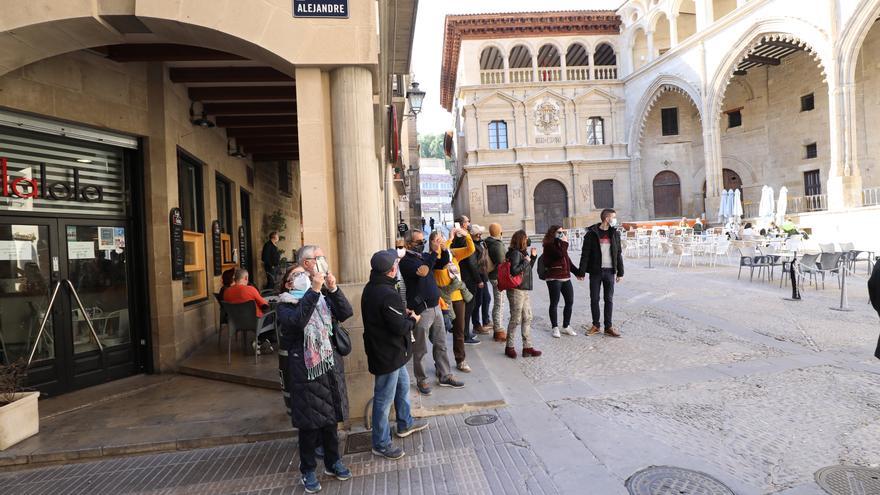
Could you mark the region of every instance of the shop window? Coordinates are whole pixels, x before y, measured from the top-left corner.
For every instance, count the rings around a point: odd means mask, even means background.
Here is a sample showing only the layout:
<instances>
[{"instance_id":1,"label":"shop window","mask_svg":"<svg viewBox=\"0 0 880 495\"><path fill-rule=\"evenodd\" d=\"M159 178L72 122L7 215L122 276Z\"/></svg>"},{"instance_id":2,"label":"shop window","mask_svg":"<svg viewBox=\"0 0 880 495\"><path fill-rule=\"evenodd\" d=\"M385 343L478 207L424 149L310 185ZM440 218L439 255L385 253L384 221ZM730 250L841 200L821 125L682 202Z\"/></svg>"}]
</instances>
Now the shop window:
<instances>
[{"instance_id":1,"label":"shop window","mask_svg":"<svg viewBox=\"0 0 880 495\"><path fill-rule=\"evenodd\" d=\"M728 122L728 129L739 127L742 125L742 117L741 110L738 109L727 112Z\"/></svg>"},{"instance_id":2,"label":"shop window","mask_svg":"<svg viewBox=\"0 0 880 495\"><path fill-rule=\"evenodd\" d=\"M488 210L490 214L507 214L509 210L508 194L507 185L491 185L487 187L487 192Z\"/></svg>"},{"instance_id":3,"label":"shop window","mask_svg":"<svg viewBox=\"0 0 880 495\"><path fill-rule=\"evenodd\" d=\"M490 149L507 149L508 147L507 125L505 121L493 121L489 123L489 145Z\"/></svg>"},{"instance_id":4,"label":"shop window","mask_svg":"<svg viewBox=\"0 0 880 495\"><path fill-rule=\"evenodd\" d=\"M801 97L801 110L802 112L814 110L815 106L814 94L810 93Z\"/></svg>"},{"instance_id":5,"label":"shop window","mask_svg":"<svg viewBox=\"0 0 880 495\"><path fill-rule=\"evenodd\" d=\"M202 166L193 159L181 152L178 156L178 181L179 205L183 218L185 257L185 273L183 281L183 298L184 304L198 301L207 298L207 272L205 260L204 208L203 201Z\"/></svg>"},{"instance_id":6,"label":"shop window","mask_svg":"<svg viewBox=\"0 0 880 495\"><path fill-rule=\"evenodd\" d=\"M600 117L590 117L588 121L587 138L587 145L601 145L605 144L604 135L604 119Z\"/></svg>"},{"instance_id":7,"label":"shop window","mask_svg":"<svg viewBox=\"0 0 880 495\"><path fill-rule=\"evenodd\" d=\"M665 108L661 109L662 136L666 136L679 135L678 112L677 106L672 108Z\"/></svg>"},{"instance_id":8,"label":"shop window","mask_svg":"<svg viewBox=\"0 0 880 495\"><path fill-rule=\"evenodd\" d=\"M280 161L278 164L278 189L281 194L289 197L292 196L292 176L290 170L290 163L286 161Z\"/></svg>"},{"instance_id":9,"label":"shop window","mask_svg":"<svg viewBox=\"0 0 880 495\"><path fill-rule=\"evenodd\" d=\"M810 143L805 146L805 159L814 159L818 157L817 143Z\"/></svg>"},{"instance_id":10,"label":"shop window","mask_svg":"<svg viewBox=\"0 0 880 495\"><path fill-rule=\"evenodd\" d=\"M597 209L614 208L613 180L593 180L593 187L594 207Z\"/></svg>"}]
</instances>

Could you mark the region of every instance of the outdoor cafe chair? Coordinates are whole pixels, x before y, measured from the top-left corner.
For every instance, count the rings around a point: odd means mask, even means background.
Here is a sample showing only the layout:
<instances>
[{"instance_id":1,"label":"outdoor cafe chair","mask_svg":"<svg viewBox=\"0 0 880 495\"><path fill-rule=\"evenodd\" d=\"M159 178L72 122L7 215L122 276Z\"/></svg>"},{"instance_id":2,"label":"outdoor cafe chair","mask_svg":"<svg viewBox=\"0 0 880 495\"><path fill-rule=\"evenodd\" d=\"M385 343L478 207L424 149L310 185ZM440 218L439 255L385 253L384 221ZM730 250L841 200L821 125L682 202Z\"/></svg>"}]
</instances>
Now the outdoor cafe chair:
<instances>
[{"instance_id":1,"label":"outdoor cafe chair","mask_svg":"<svg viewBox=\"0 0 880 495\"><path fill-rule=\"evenodd\" d=\"M838 279L838 287L840 287L842 280L840 273L841 265L842 267L841 261L844 253L821 253L819 258L818 267L822 273L823 285L824 290L824 286L825 274L834 274Z\"/></svg>"},{"instance_id":2,"label":"outdoor cafe chair","mask_svg":"<svg viewBox=\"0 0 880 495\"><path fill-rule=\"evenodd\" d=\"M223 306L223 302L220 293L213 293L214 296L220 308L220 325L217 332L218 344L218 348L220 347L221 343L223 329L226 328L228 332L228 316Z\"/></svg>"},{"instance_id":3,"label":"outdoor cafe chair","mask_svg":"<svg viewBox=\"0 0 880 495\"><path fill-rule=\"evenodd\" d=\"M835 248L834 243L819 243L819 246L821 253L832 253L836 252Z\"/></svg>"},{"instance_id":4,"label":"outdoor cafe chair","mask_svg":"<svg viewBox=\"0 0 880 495\"><path fill-rule=\"evenodd\" d=\"M246 346L248 332L254 332L255 336L252 344L255 356L255 364L257 364L259 356L258 347L260 336L267 333L274 332L276 336L276 342L280 342L276 322L277 318L275 310L266 312L260 317L256 317L256 301L247 301L242 303L236 303L222 302L221 305L225 310L229 318L228 345L228 363L231 364L231 343L233 338L242 332L242 351L246 354L247 344Z\"/></svg>"},{"instance_id":5,"label":"outdoor cafe chair","mask_svg":"<svg viewBox=\"0 0 880 495\"><path fill-rule=\"evenodd\" d=\"M693 247L694 246L686 244L678 243L673 243L672 246L673 252L673 256L677 256L679 259L677 266L680 268L683 260L686 257L690 257L692 266L695 266L695 257Z\"/></svg>"},{"instance_id":6,"label":"outdoor cafe chair","mask_svg":"<svg viewBox=\"0 0 880 495\"><path fill-rule=\"evenodd\" d=\"M725 256L729 265L730 261L729 253L730 249L730 241L722 238L716 241L711 252L711 264L713 267L717 266L717 260L719 256Z\"/></svg>"},{"instance_id":7,"label":"outdoor cafe chair","mask_svg":"<svg viewBox=\"0 0 880 495\"><path fill-rule=\"evenodd\" d=\"M809 276L811 279L811 283L815 283L816 288L818 291L818 276L822 274L823 282L823 289L824 287L824 274L817 265L817 261L820 256L817 254L805 254L800 258L799 269L799 274L800 284L802 285L805 277Z\"/></svg>"}]
</instances>

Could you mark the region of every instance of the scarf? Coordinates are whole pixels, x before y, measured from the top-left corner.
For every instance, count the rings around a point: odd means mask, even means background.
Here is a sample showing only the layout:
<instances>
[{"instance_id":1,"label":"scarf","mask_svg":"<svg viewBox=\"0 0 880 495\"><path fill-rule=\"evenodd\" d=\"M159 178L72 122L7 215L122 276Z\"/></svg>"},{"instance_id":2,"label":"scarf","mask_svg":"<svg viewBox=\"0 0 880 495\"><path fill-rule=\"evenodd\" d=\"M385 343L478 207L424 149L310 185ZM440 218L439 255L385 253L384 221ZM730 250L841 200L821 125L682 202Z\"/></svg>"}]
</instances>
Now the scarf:
<instances>
[{"instance_id":1,"label":"scarf","mask_svg":"<svg viewBox=\"0 0 880 495\"><path fill-rule=\"evenodd\" d=\"M326 300L323 294L321 294L317 305L304 329L304 359L308 380L314 380L333 367L334 363L333 349L330 339L332 332L332 316Z\"/></svg>"}]
</instances>

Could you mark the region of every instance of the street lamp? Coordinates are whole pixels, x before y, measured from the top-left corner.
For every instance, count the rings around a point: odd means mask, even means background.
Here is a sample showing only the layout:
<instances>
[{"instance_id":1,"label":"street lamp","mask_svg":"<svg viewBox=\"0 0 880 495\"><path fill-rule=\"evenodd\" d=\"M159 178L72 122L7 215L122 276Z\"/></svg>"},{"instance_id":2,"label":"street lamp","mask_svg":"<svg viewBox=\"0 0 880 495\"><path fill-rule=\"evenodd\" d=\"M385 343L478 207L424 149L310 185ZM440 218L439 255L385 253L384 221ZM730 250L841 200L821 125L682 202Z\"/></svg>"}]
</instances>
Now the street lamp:
<instances>
[{"instance_id":1,"label":"street lamp","mask_svg":"<svg viewBox=\"0 0 880 495\"><path fill-rule=\"evenodd\" d=\"M409 89L406 94L406 98L408 99L410 110L413 115L417 115L421 110L423 101L425 96L425 92L419 89L419 83L412 81Z\"/></svg>"}]
</instances>

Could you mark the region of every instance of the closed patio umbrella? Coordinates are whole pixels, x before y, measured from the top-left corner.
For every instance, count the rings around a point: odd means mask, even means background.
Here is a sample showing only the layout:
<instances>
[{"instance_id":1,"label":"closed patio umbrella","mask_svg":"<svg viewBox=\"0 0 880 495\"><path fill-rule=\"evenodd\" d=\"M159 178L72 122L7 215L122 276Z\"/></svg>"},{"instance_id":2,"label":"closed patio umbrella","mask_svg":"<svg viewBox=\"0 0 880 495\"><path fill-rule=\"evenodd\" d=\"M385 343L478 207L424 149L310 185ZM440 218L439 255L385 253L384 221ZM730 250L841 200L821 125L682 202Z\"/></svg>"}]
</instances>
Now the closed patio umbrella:
<instances>
[{"instance_id":1,"label":"closed patio umbrella","mask_svg":"<svg viewBox=\"0 0 880 495\"><path fill-rule=\"evenodd\" d=\"M787 195L788 191L787 187L783 186L780 189L777 204L775 219L777 225L781 226L784 221L785 216L787 211Z\"/></svg>"},{"instance_id":2,"label":"closed patio umbrella","mask_svg":"<svg viewBox=\"0 0 880 495\"><path fill-rule=\"evenodd\" d=\"M766 185L762 189L762 196L759 207L759 218L762 226L767 226L773 220L775 207L773 188Z\"/></svg>"},{"instance_id":3,"label":"closed patio umbrella","mask_svg":"<svg viewBox=\"0 0 880 495\"><path fill-rule=\"evenodd\" d=\"M732 215L738 222L743 214L743 207L742 202L741 193L740 189L735 189L733 196Z\"/></svg>"},{"instance_id":4,"label":"closed patio umbrella","mask_svg":"<svg viewBox=\"0 0 880 495\"><path fill-rule=\"evenodd\" d=\"M727 217L727 212L726 208L727 204L728 192L727 190L723 190L721 194L718 212L718 223L726 223Z\"/></svg>"}]
</instances>

